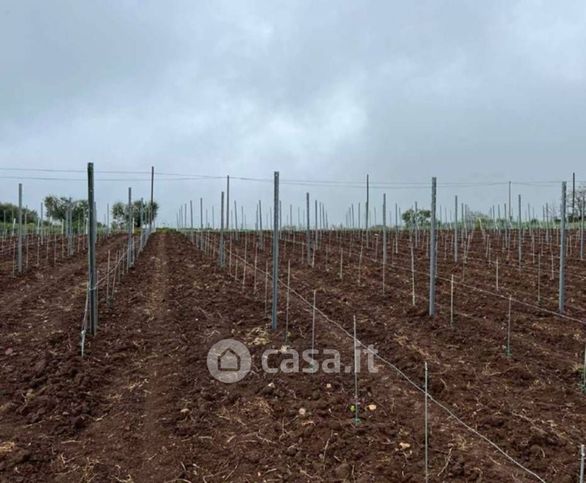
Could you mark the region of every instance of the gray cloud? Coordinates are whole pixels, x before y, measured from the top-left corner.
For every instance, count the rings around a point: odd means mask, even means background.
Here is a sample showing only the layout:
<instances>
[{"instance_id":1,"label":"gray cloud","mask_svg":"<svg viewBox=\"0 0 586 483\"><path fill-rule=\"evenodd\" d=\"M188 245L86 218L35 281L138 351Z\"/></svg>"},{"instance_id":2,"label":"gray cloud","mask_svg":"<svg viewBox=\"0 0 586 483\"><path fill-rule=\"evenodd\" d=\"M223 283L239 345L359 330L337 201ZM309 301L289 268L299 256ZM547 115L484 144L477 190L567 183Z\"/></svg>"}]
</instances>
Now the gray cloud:
<instances>
[{"instance_id":1,"label":"gray cloud","mask_svg":"<svg viewBox=\"0 0 586 483\"><path fill-rule=\"evenodd\" d=\"M4 0L0 7L0 167L40 167L83 170L87 161L95 162L97 170L149 170L152 163L158 171L270 178L276 168L284 179L362 180L368 171L374 182L427 182L433 174L443 181L565 180L581 167L586 147L586 6L580 1L541 2L537 1L451 2L340 1L252 2L218 1L126 2L51 2ZM173 223L177 205L201 196L217 205L223 181L162 181L156 186L166 220ZM306 189L329 204L332 220L341 219L348 204L365 198L360 189L283 185L283 203L301 204ZM506 185L479 187L440 187L440 202L450 205L455 192L478 209L506 200ZM24 179L27 204L36 206L46 191L84 196L85 183ZM246 204L251 222L255 199L271 200L271 184L234 180L232 198ZM98 182L99 204L124 198L126 185L133 185L138 196L147 196L148 183L141 181ZM514 187L534 204L553 200L560 190L557 185ZM406 207L416 200L427 205L427 188L387 190L389 199ZM1 199L14 199L17 180L0 178ZM19 176L2 170L0 176ZM44 177L68 175L44 173Z\"/></svg>"}]
</instances>

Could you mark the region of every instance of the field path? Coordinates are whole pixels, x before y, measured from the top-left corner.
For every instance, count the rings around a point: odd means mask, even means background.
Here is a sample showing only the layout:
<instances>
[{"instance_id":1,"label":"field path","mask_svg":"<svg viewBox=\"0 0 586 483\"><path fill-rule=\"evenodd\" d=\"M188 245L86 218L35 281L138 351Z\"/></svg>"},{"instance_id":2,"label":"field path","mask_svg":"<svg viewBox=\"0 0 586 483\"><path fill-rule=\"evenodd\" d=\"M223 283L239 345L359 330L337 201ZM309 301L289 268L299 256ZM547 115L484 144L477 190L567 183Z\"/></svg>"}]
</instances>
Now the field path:
<instances>
[{"instance_id":1,"label":"field path","mask_svg":"<svg viewBox=\"0 0 586 483\"><path fill-rule=\"evenodd\" d=\"M126 481L165 481L180 465L176 455L177 439L168 428L169 413L175 406L174 402L180 396L177 392L177 376L183 362L179 347L186 346L178 325L169 315L170 284L178 281L180 261L166 234L153 237L148 248L137 262L133 280L122 286L118 306L103 322L107 327L102 328L109 333L107 339L113 336L126 341L127 350L112 361L111 378L104 395L106 402L75 442L64 442L61 447L66 465L56 461L56 468L62 481L109 481L113 478ZM103 346L99 337L91 351L101 351Z\"/></svg>"}]
</instances>

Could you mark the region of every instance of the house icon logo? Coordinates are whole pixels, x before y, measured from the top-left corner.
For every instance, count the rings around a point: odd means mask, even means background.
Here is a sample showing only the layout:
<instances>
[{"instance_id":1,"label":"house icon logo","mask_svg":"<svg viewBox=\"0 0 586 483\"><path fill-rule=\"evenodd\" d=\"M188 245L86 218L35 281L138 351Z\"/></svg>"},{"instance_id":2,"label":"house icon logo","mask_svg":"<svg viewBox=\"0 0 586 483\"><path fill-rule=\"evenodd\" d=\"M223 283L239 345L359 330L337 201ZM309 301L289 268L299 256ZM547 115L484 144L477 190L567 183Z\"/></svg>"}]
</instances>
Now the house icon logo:
<instances>
[{"instance_id":1,"label":"house icon logo","mask_svg":"<svg viewBox=\"0 0 586 483\"><path fill-rule=\"evenodd\" d=\"M212 346L208 352L207 359L208 370L213 377L221 382L228 383L234 383L240 381L247 375L251 368L251 356L249 351L244 344L234 339L223 339Z\"/></svg>"}]
</instances>

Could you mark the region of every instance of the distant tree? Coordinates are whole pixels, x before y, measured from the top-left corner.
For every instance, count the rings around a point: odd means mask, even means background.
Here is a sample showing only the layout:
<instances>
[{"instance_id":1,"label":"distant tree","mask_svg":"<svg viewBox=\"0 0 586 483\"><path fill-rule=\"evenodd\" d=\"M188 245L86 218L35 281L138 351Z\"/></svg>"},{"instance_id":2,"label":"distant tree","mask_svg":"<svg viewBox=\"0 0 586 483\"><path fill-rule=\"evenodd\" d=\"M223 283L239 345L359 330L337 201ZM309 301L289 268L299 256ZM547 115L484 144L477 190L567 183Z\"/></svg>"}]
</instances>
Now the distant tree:
<instances>
[{"instance_id":1,"label":"distant tree","mask_svg":"<svg viewBox=\"0 0 586 483\"><path fill-rule=\"evenodd\" d=\"M117 202L112 207L112 211L113 225L117 228L122 228L126 226L128 208L127 203ZM141 200L135 200L132 205L134 225L135 228L139 228L141 224L140 216L141 208ZM151 206L150 202L146 203L142 203L143 211L144 223L148 225L149 219L149 210ZM158 213L158 203L154 200L152 207L153 220L155 220Z\"/></svg>"},{"instance_id":2,"label":"distant tree","mask_svg":"<svg viewBox=\"0 0 586 483\"><path fill-rule=\"evenodd\" d=\"M586 202L586 185L583 185L576 187L574 204L572 207L572 189L570 184L566 194L566 214L568 222L576 222L580 221L582 215L582 211L585 210ZM561 216L561 201L559 197L557 198L547 204L547 209L546 213L549 220L559 224ZM586 210L584 215L586 218Z\"/></svg>"},{"instance_id":3,"label":"distant tree","mask_svg":"<svg viewBox=\"0 0 586 483\"><path fill-rule=\"evenodd\" d=\"M402 215L402 219L405 224L409 226L413 225L422 226L429 225L431 218L431 210L417 210L416 213L414 209L410 209L405 211Z\"/></svg>"},{"instance_id":4,"label":"distant tree","mask_svg":"<svg viewBox=\"0 0 586 483\"><path fill-rule=\"evenodd\" d=\"M567 196L568 208L567 206L568 219L571 221L579 221L586 206L586 185L582 185L576 188L575 195L574 205L572 208L572 195L571 186L568 192ZM583 215L586 217L586 210Z\"/></svg>"},{"instance_id":5,"label":"distant tree","mask_svg":"<svg viewBox=\"0 0 586 483\"><path fill-rule=\"evenodd\" d=\"M0 202L0 221L4 222L5 219L7 224L12 223L14 219L17 219L18 215L18 206L11 203ZM26 220L27 223L38 223L38 215L36 211L24 207L22 208L23 224Z\"/></svg>"},{"instance_id":6,"label":"distant tree","mask_svg":"<svg viewBox=\"0 0 586 483\"><path fill-rule=\"evenodd\" d=\"M473 222L475 226L479 228L483 227L486 228L489 224L493 223L492 218L488 215L484 213L477 211L468 211L466 218L468 222Z\"/></svg>"},{"instance_id":7,"label":"distant tree","mask_svg":"<svg viewBox=\"0 0 586 483\"><path fill-rule=\"evenodd\" d=\"M53 195L47 195L44 200L47 216L59 221L64 222L66 218L66 215L69 204L71 203L72 215L72 221L74 225L83 223L88 213L88 205L87 200L71 200L66 197L60 197Z\"/></svg>"}]
</instances>

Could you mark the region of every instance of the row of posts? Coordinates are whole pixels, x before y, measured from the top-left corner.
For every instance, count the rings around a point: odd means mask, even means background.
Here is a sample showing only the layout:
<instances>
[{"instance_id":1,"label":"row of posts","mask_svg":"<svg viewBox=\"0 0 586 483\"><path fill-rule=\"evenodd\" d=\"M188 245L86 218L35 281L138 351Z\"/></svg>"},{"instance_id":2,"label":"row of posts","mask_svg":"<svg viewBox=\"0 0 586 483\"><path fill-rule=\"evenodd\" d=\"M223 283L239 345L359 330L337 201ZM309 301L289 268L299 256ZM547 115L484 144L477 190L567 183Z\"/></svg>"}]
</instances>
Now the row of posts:
<instances>
[{"instance_id":1,"label":"row of posts","mask_svg":"<svg viewBox=\"0 0 586 483\"><path fill-rule=\"evenodd\" d=\"M97 331L98 323L97 269L96 264L96 235L97 231L96 210L94 191L94 168L93 163L88 163L87 169L88 179L88 209L89 213L88 232L88 324L89 333L95 335ZM134 222L132 200L132 190L129 186L128 191L127 222L128 233L127 258L128 267L134 266L133 234ZM154 167L151 167L151 183L150 196L151 200L148 219L149 235L152 231L153 221ZM141 228L145 224L143 204L142 202L140 215L141 223ZM142 248L144 242L142 232L140 242Z\"/></svg>"},{"instance_id":2,"label":"row of posts","mask_svg":"<svg viewBox=\"0 0 586 483\"><path fill-rule=\"evenodd\" d=\"M437 178L433 177L431 183L430 235L429 254L429 302L428 313L432 318L436 313L437 245L437 221L436 216L437 204ZM277 326L279 248L280 212L279 187L279 172L274 171L273 227L273 292L272 323L274 330ZM559 283L559 312L563 314L565 310L565 278L566 236L566 182L563 181L561 199L560 250ZM224 212L226 211L225 229L229 227L229 203L226 210L224 204L224 192L222 192L221 201L221 216L219 262L220 266L224 266ZM306 224L307 262L311 265L312 255L312 243L310 227L310 200L309 193L306 193ZM368 240L369 184L369 178L367 174L366 225L366 235ZM454 254L456 261L458 256L458 245L455 237L454 242ZM519 232L521 229L521 199L519 195ZM386 217L386 197L383 199L383 221ZM227 188L226 197L229 201L229 177L227 177ZM455 213L458 217L458 200L456 196L455 201ZM200 197L200 221L202 212L202 201ZM313 243L315 248L317 244L317 226L316 228L316 239ZM260 225L260 232L262 235L262 225ZM519 241L519 252L522 245ZM316 221L317 219L317 203L316 205ZM193 210L191 210L193 225ZM386 233L383 229L384 240ZM261 206L259 201L258 210Z\"/></svg>"}]
</instances>

